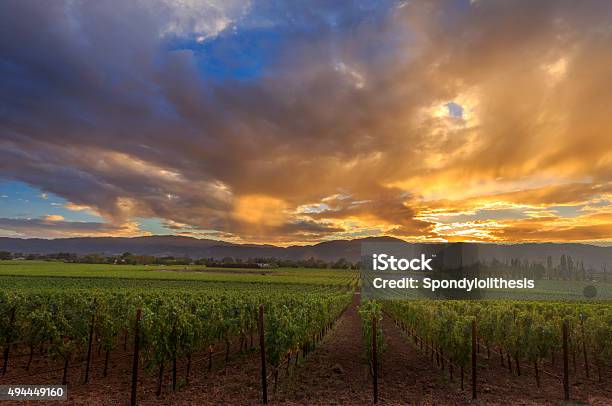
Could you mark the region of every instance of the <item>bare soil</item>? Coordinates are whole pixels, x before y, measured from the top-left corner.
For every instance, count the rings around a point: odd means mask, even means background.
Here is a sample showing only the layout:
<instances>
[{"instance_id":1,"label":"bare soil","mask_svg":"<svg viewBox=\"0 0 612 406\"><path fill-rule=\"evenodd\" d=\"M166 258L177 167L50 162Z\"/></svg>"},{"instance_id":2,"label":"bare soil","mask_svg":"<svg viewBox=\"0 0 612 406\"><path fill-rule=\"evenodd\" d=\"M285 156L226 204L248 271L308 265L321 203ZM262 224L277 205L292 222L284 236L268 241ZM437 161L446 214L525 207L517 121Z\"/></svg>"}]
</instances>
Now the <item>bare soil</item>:
<instances>
[{"instance_id":1,"label":"bare soil","mask_svg":"<svg viewBox=\"0 0 612 406\"><path fill-rule=\"evenodd\" d=\"M359 303L359 296L357 295L350 306L313 353L309 354L304 362L294 374L282 384L273 400L274 404L306 404L313 405L366 404L370 403L372 390L368 378L369 372L365 362L362 343L361 321L356 309Z\"/></svg>"}]
</instances>

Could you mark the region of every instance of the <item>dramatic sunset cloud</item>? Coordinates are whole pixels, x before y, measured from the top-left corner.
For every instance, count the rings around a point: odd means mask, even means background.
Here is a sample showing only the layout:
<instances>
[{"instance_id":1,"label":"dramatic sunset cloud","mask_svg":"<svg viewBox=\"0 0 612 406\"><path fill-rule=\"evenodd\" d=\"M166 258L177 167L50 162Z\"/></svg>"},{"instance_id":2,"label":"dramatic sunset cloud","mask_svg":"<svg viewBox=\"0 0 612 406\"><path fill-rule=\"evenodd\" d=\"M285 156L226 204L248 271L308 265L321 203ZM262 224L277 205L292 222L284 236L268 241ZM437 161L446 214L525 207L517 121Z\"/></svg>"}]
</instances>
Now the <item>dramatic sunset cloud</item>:
<instances>
[{"instance_id":1,"label":"dramatic sunset cloud","mask_svg":"<svg viewBox=\"0 0 612 406\"><path fill-rule=\"evenodd\" d=\"M543 241L612 242L612 49L612 3L608 1L519 0L395 1L216 1L185 0L117 1L6 1L0 7L0 235L36 237L107 235L177 234L242 242L287 244L387 234L416 241Z\"/></svg>"}]
</instances>

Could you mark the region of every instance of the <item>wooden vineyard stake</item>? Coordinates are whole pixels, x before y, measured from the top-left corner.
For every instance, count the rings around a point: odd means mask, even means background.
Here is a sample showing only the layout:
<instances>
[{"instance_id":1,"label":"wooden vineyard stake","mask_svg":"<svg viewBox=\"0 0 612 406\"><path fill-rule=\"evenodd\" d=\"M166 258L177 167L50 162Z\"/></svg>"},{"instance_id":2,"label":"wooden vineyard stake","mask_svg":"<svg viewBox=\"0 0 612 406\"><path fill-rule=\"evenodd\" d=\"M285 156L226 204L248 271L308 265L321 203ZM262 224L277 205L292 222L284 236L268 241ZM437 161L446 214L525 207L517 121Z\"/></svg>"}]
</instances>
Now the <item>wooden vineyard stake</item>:
<instances>
[{"instance_id":1,"label":"wooden vineyard stake","mask_svg":"<svg viewBox=\"0 0 612 406\"><path fill-rule=\"evenodd\" d=\"M172 390L175 391L176 391L177 378L177 362L176 351L173 355L172 364Z\"/></svg>"},{"instance_id":2,"label":"wooden vineyard stake","mask_svg":"<svg viewBox=\"0 0 612 406\"><path fill-rule=\"evenodd\" d=\"M29 370L31 363L33 359L34 351L34 346L32 345L30 345L30 351L27 365L26 366L26 370Z\"/></svg>"},{"instance_id":3,"label":"wooden vineyard stake","mask_svg":"<svg viewBox=\"0 0 612 406\"><path fill-rule=\"evenodd\" d=\"M520 376L521 374L519 359L518 353L516 353L515 356L515 364L517 372L517 375Z\"/></svg>"},{"instance_id":4,"label":"wooden vineyard stake","mask_svg":"<svg viewBox=\"0 0 612 406\"><path fill-rule=\"evenodd\" d=\"M188 355L187 362L188 360L187 365L186 371L185 382L187 384L189 384L189 378L191 370L192 356L192 355L190 352Z\"/></svg>"},{"instance_id":5,"label":"wooden vineyard stake","mask_svg":"<svg viewBox=\"0 0 612 406\"><path fill-rule=\"evenodd\" d=\"M209 346L208 361L208 371L210 372L212 369L212 359L213 349L212 345Z\"/></svg>"},{"instance_id":6,"label":"wooden vineyard stake","mask_svg":"<svg viewBox=\"0 0 612 406\"><path fill-rule=\"evenodd\" d=\"M602 383L601 365L601 363L598 357L596 357L596 363L598 375L598 382Z\"/></svg>"},{"instance_id":7,"label":"wooden vineyard stake","mask_svg":"<svg viewBox=\"0 0 612 406\"><path fill-rule=\"evenodd\" d=\"M432 363L433 363L435 359L434 357L433 340L430 343L430 355Z\"/></svg>"},{"instance_id":8,"label":"wooden vineyard stake","mask_svg":"<svg viewBox=\"0 0 612 406\"><path fill-rule=\"evenodd\" d=\"M156 393L156 395L158 398L161 394L163 381L164 369L164 361L162 360L159 367L158 379L158 383Z\"/></svg>"},{"instance_id":9,"label":"wooden vineyard stake","mask_svg":"<svg viewBox=\"0 0 612 406\"><path fill-rule=\"evenodd\" d=\"M372 318L372 360L373 382L373 393L374 403L378 402L378 365L377 346L377 321L375 313Z\"/></svg>"},{"instance_id":10,"label":"wooden vineyard stake","mask_svg":"<svg viewBox=\"0 0 612 406\"><path fill-rule=\"evenodd\" d=\"M562 327L563 349L563 359L564 375L563 379L564 391L564 398L567 402L570 398L569 389L569 371L568 348L568 327L567 320L564 320Z\"/></svg>"},{"instance_id":11,"label":"wooden vineyard stake","mask_svg":"<svg viewBox=\"0 0 612 406\"><path fill-rule=\"evenodd\" d=\"M91 361L93 341L95 321L95 298L94 300L94 310L91 317L90 330L89 335L87 355L86 364L84 383L88 383L89 377L89 373Z\"/></svg>"},{"instance_id":12,"label":"wooden vineyard stake","mask_svg":"<svg viewBox=\"0 0 612 406\"><path fill-rule=\"evenodd\" d=\"M107 377L108 369L108 365L110 353L110 350L107 349L105 353L105 357L103 373L103 377Z\"/></svg>"},{"instance_id":13,"label":"wooden vineyard stake","mask_svg":"<svg viewBox=\"0 0 612 406\"><path fill-rule=\"evenodd\" d=\"M134 335L134 349L132 371L131 394L131 400L130 405L135 406L137 401L136 397L137 393L138 368L139 364L140 330L140 323L142 316L142 309L138 307L136 315Z\"/></svg>"},{"instance_id":14,"label":"wooden vineyard stake","mask_svg":"<svg viewBox=\"0 0 612 406\"><path fill-rule=\"evenodd\" d=\"M63 370L62 385L66 385L67 383L67 378L69 362L69 359L70 357L68 353L65 358L64 368Z\"/></svg>"},{"instance_id":15,"label":"wooden vineyard stake","mask_svg":"<svg viewBox=\"0 0 612 406\"><path fill-rule=\"evenodd\" d=\"M176 392L177 376L177 341L176 324L176 320L173 325L172 334L173 345L172 362L172 390Z\"/></svg>"},{"instance_id":16,"label":"wooden vineyard stake","mask_svg":"<svg viewBox=\"0 0 612 406\"><path fill-rule=\"evenodd\" d=\"M476 331L476 321L472 320L472 360L471 358L472 364L471 368L472 370L472 399L477 399L477 351L476 344L477 340Z\"/></svg>"},{"instance_id":17,"label":"wooden vineyard stake","mask_svg":"<svg viewBox=\"0 0 612 406\"><path fill-rule=\"evenodd\" d=\"M9 326L10 326L9 331L6 337L6 342L4 351L4 355L2 375L5 375L8 367L9 352L11 340L11 332L13 331L15 319L15 312L16 310L14 306L11 311L11 314Z\"/></svg>"},{"instance_id":18,"label":"wooden vineyard stake","mask_svg":"<svg viewBox=\"0 0 612 406\"><path fill-rule=\"evenodd\" d=\"M583 319L581 317L581 326L582 344L583 354L585 365L585 367L586 377L589 378L589 367L587 353L585 338L584 327Z\"/></svg>"},{"instance_id":19,"label":"wooden vineyard stake","mask_svg":"<svg viewBox=\"0 0 612 406\"><path fill-rule=\"evenodd\" d=\"M509 372L512 373L512 366L510 354L509 352L506 352L506 356L508 365Z\"/></svg>"},{"instance_id":20,"label":"wooden vineyard stake","mask_svg":"<svg viewBox=\"0 0 612 406\"><path fill-rule=\"evenodd\" d=\"M266 359L265 348L265 343L264 320L264 308L263 304L260 304L259 309L258 327L259 327L260 350L261 360L261 371L262 393L262 400L264 404L268 404L267 387Z\"/></svg>"},{"instance_id":21,"label":"wooden vineyard stake","mask_svg":"<svg viewBox=\"0 0 612 406\"><path fill-rule=\"evenodd\" d=\"M227 364L229 360L230 346L230 342L228 338L226 336L225 341L225 364Z\"/></svg>"}]
</instances>

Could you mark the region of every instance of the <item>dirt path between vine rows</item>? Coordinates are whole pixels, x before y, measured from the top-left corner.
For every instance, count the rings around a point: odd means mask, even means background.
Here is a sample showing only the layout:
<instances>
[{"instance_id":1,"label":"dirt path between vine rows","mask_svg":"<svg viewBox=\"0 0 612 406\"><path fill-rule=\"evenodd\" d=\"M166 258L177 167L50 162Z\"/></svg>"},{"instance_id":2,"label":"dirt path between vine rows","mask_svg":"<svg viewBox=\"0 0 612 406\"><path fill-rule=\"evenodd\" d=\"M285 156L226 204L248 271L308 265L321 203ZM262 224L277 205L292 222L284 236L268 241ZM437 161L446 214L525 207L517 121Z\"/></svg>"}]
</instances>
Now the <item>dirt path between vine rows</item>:
<instances>
[{"instance_id":1,"label":"dirt path between vine rows","mask_svg":"<svg viewBox=\"0 0 612 406\"><path fill-rule=\"evenodd\" d=\"M372 382L365 359L362 336L361 321L357 311L360 296L356 295L354 300L334 329L316 350L282 387L273 399L273 403L281 404L328 405L367 405L373 403ZM392 321L385 318L382 323L385 340L385 350L381 357L381 369L379 375L379 404L397 405L404 404L457 404L465 401L465 396L458 390L448 387L438 372L432 369L427 359L414 351L407 343L406 339Z\"/></svg>"},{"instance_id":2,"label":"dirt path between vine rows","mask_svg":"<svg viewBox=\"0 0 612 406\"><path fill-rule=\"evenodd\" d=\"M399 405L412 404L436 404L451 405L467 403L467 384L465 392L461 391L460 386L456 380L457 385L449 385L444 376L432 366L428 358L414 349L410 344L408 339L394 323L391 319L385 316L382 323L385 346L381 361L379 384L379 400L381 404Z\"/></svg>"},{"instance_id":3,"label":"dirt path between vine rows","mask_svg":"<svg viewBox=\"0 0 612 406\"><path fill-rule=\"evenodd\" d=\"M338 321L332 330L319 345L314 352L308 355L304 362L280 387L278 393L273 396L273 404L306 404L311 405L322 404L327 405L350 404L369 404L371 399L371 385L368 379L368 373L363 354L361 323L357 310L359 303L359 295L355 295L353 302Z\"/></svg>"}]
</instances>

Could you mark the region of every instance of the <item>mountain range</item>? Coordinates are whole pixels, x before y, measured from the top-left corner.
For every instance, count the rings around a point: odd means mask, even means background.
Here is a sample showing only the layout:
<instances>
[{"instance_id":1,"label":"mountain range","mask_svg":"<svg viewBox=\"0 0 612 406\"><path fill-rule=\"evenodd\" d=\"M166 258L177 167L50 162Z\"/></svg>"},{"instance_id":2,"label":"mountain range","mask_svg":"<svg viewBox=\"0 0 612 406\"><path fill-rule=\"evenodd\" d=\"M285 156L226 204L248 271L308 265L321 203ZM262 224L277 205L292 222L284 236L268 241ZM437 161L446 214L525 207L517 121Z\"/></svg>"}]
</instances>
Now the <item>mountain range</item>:
<instances>
[{"instance_id":1,"label":"mountain range","mask_svg":"<svg viewBox=\"0 0 612 406\"><path fill-rule=\"evenodd\" d=\"M67 252L82 255L93 253L108 255L118 255L125 252L141 255L186 257L197 258L217 258L229 257L245 259L259 257L271 257L295 260L313 258L329 261L333 261L342 258L355 262L360 260L361 244L365 242L405 242L392 237L372 237L349 240L336 240L323 242L312 245L282 247L271 245L242 244L180 236L144 236L142 237L86 237L51 239L29 239L0 237L0 250L28 254L47 254L61 252ZM480 260L491 260L495 258L502 261L514 259L545 262L548 256L552 256L554 263L558 263L559 259L563 254L572 256L576 261L582 261L586 267L599 269L605 264L612 265L612 247L605 247L575 243L532 243L510 244L472 243L459 243L477 249Z\"/></svg>"}]
</instances>

